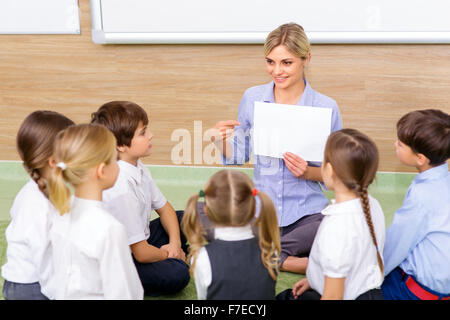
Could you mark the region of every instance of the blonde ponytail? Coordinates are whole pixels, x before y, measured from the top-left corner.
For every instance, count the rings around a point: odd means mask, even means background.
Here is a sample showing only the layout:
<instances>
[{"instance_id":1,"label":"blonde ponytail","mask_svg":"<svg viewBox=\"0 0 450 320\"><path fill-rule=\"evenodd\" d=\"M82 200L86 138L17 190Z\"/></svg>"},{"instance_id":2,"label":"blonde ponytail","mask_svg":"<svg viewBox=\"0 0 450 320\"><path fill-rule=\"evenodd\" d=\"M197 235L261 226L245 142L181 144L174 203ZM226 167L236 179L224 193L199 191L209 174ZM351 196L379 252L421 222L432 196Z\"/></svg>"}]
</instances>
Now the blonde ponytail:
<instances>
[{"instance_id":1,"label":"blonde ponytail","mask_svg":"<svg viewBox=\"0 0 450 320\"><path fill-rule=\"evenodd\" d=\"M276 281L279 270L279 256L281 252L281 248L278 224L276 211L272 202L269 196L263 192L258 192L261 204L260 213L254 224L258 226L259 234L259 245L261 249L261 258L264 265L267 269L271 277Z\"/></svg>"},{"instance_id":2,"label":"blonde ponytail","mask_svg":"<svg viewBox=\"0 0 450 320\"><path fill-rule=\"evenodd\" d=\"M70 191L65 182L63 176L63 170L57 166L51 173L49 179L48 183L49 195L49 199L53 205L59 212L62 215L70 210Z\"/></svg>"},{"instance_id":3,"label":"blonde ponytail","mask_svg":"<svg viewBox=\"0 0 450 320\"><path fill-rule=\"evenodd\" d=\"M195 264L197 259L199 250L205 245L206 241L205 239L206 233L201 223L198 211L197 210L197 205L199 197L197 193L189 198L181 223L181 227L189 243L189 253L187 258L188 264L191 263L190 272L192 276L195 268ZM193 258L192 263L190 258Z\"/></svg>"}]
</instances>

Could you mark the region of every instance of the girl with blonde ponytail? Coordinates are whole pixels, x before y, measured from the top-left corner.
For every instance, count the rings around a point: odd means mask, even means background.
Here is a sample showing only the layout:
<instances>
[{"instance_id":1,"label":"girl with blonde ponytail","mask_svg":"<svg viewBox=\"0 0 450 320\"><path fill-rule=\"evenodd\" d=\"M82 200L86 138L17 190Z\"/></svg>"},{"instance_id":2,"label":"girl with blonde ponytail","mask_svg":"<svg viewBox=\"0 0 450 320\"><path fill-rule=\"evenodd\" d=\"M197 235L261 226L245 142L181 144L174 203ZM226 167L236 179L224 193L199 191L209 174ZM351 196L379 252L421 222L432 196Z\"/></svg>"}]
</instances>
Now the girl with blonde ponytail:
<instances>
[{"instance_id":1,"label":"girl with blonde ponytail","mask_svg":"<svg viewBox=\"0 0 450 320\"><path fill-rule=\"evenodd\" d=\"M382 255L385 239L385 221L382 209L377 200L368 194L368 187L374 181L378 167L379 157L377 148L374 142L364 134L354 129L342 129L331 134L327 140L322 167L322 175L327 188L334 191L335 201L321 212L325 215L321 223L313 244L306 273L306 277L295 284L292 290L292 295L288 296L288 292L282 292L281 296L303 300L312 299L351 299L377 300L383 298L380 287L384 279L384 269Z\"/></svg>"},{"instance_id":2,"label":"girl with blonde ponytail","mask_svg":"<svg viewBox=\"0 0 450 320\"><path fill-rule=\"evenodd\" d=\"M102 191L114 186L118 173L116 142L114 135L103 125L85 124L70 127L58 134L55 142L54 155L55 167L48 181L49 199L60 213L54 220L50 235L53 257L55 285L52 290L55 299L143 299L143 289L130 253L125 228L102 207ZM74 196L71 200L71 188L74 192Z\"/></svg>"},{"instance_id":3,"label":"girl with blonde ponytail","mask_svg":"<svg viewBox=\"0 0 450 320\"><path fill-rule=\"evenodd\" d=\"M278 273L279 255L281 251L276 213L273 204L268 195L255 189L251 180L245 173L234 170L221 170L213 175L206 184L204 189L190 198L185 211L181 225L190 245L188 259L191 263L191 273L195 279L198 300L206 299L210 300L219 299L275 299L275 285ZM214 238L208 244L206 234L200 215L200 210L205 212L208 219L214 226ZM259 199L259 215L255 218L257 211L257 199ZM258 230L255 235L253 230Z\"/></svg>"},{"instance_id":4,"label":"girl with blonde ponytail","mask_svg":"<svg viewBox=\"0 0 450 320\"><path fill-rule=\"evenodd\" d=\"M74 123L63 115L56 112L39 110L32 113L25 118L19 129L16 140L17 150L23 162L23 166L31 178L22 188L17 195L11 208L11 221L5 233L7 244L6 257L7 261L2 268L2 276L5 280L3 287L3 298L10 300L38 300L52 298L47 290L52 272L51 260L48 255L50 249L48 235L51 224L51 218L55 210L48 199L47 181L51 170L53 147L56 134Z\"/></svg>"}]
</instances>

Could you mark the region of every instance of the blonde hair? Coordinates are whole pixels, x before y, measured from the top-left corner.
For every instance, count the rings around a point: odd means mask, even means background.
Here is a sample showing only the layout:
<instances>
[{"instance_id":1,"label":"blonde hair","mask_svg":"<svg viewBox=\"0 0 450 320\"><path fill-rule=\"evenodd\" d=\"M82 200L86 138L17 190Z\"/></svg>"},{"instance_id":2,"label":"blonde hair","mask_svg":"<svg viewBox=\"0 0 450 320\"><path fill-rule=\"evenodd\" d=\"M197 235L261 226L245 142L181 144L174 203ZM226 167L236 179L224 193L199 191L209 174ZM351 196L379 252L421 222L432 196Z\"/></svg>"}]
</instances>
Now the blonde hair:
<instances>
[{"instance_id":1,"label":"blonde hair","mask_svg":"<svg viewBox=\"0 0 450 320\"><path fill-rule=\"evenodd\" d=\"M364 214L374 246L376 247L378 264L382 275L384 275L384 267L377 241L372 220L369 200L368 189L369 185L375 180L379 162L379 154L375 143L369 137L355 129L341 129L330 134L327 141L324 154L324 164L329 163L331 164L336 175L347 188L359 196L362 206Z\"/></svg>"},{"instance_id":2,"label":"blonde hair","mask_svg":"<svg viewBox=\"0 0 450 320\"><path fill-rule=\"evenodd\" d=\"M69 211L70 191L65 182L75 187L84 180L88 170L102 163L109 164L115 154L116 140L113 134L105 127L101 125L91 124L83 124L70 127L62 131L56 136L53 155L56 163L64 162L65 166L64 170L58 166L53 169L48 182L49 194L49 199L61 215Z\"/></svg>"},{"instance_id":3,"label":"blonde hair","mask_svg":"<svg viewBox=\"0 0 450 320\"><path fill-rule=\"evenodd\" d=\"M210 221L219 226L244 226L250 224L255 217L256 209L256 202L253 193L254 186L252 181L245 173L234 170L221 170L213 175L206 184L204 191L205 210ZM261 249L261 259L264 265L268 270L271 277L275 280L277 276L279 255L281 251L278 223L275 209L271 200L268 195L263 192L259 192L258 195L261 201L261 211L254 223L259 228L259 245ZM189 247L188 262L193 257L190 271L192 275L194 270L199 250L206 244L205 235L205 231L201 223L197 209L197 203L199 199L199 194L194 194L188 201L187 206L181 224L184 233L189 243Z\"/></svg>"},{"instance_id":4,"label":"blonde hair","mask_svg":"<svg viewBox=\"0 0 450 320\"><path fill-rule=\"evenodd\" d=\"M264 44L264 53L266 57L275 47L281 45L286 46L290 52L299 58L306 59L311 49L310 43L304 30L303 27L295 23L288 23L280 26L271 32L268 35Z\"/></svg>"}]
</instances>

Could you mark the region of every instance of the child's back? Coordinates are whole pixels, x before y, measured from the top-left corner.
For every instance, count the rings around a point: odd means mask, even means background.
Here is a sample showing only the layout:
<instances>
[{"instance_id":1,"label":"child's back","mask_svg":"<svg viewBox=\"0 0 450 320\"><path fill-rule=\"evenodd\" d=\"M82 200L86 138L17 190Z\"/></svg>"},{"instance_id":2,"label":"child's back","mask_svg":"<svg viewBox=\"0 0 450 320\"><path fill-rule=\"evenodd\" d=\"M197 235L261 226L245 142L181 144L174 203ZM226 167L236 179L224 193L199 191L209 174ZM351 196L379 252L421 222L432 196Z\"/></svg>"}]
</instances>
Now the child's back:
<instances>
[{"instance_id":1,"label":"child's back","mask_svg":"<svg viewBox=\"0 0 450 320\"><path fill-rule=\"evenodd\" d=\"M48 251L49 242L47 234L51 225L52 215L56 214L56 211L49 201L39 189L35 181L29 180L22 188L16 196L10 212L11 216L11 221L6 230L5 234L8 244L6 252L7 261L2 268L2 276L10 282L23 283L30 283L41 282L41 291L47 296L46 288L52 271L51 260L46 258Z\"/></svg>"},{"instance_id":2,"label":"child's back","mask_svg":"<svg viewBox=\"0 0 450 320\"><path fill-rule=\"evenodd\" d=\"M134 265L129 257L129 251L125 229L116 219L103 209L101 202L97 201L74 198L70 213L54 218L51 239L54 254L57 258L54 265L58 286L55 291L55 299L142 299L142 289L139 283ZM126 255L125 259L117 259L118 256ZM120 278L124 281L115 281ZM130 273L136 277L130 277Z\"/></svg>"},{"instance_id":3,"label":"child's back","mask_svg":"<svg viewBox=\"0 0 450 320\"><path fill-rule=\"evenodd\" d=\"M310 254L307 272L307 277L312 288L321 293L324 291L324 274L330 277L339 278L345 278L345 282L343 299L355 299L369 290L380 286L383 281L383 277L380 271L377 260L377 252L366 221L360 199L356 199L330 205L322 211L325 216L320 225ZM383 211L378 201L374 198L369 196L371 218L379 250L383 250L385 239L385 223Z\"/></svg>"},{"instance_id":4,"label":"child's back","mask_svg":"<svg viewBox=\"0 0 450 320\"><path fill-rule=\"evenodd\" d=\"M265 300L274 299L280 250L279 233L275 209L272 202L267 194L258 192L253 186L251 179L243 172L232 170L221 170L212 176L205 185L205 191L201 190L198 195L194 195L189 199L182 223L183 230L190 244L189 258L191 263L191 272L195 278L198 300L219 300L230 299ZM205 227L199 212L204 212L211 224L215 226L214 238L210 243L205 245ZM260 211L256 220L256 198L260 199ZM199 198L204 199L203 211L199 211ZM258 237L254 233L253 226L257 227Z\"/></svg>"},{"instance_id":5,"label":"child's back","mask_svg":"<svg viewBox=\"0 0 450 320\"><path fill-rule=\"evenodd\" d=\"M257 238L253 236L251 226L246 227L220 228L215 228L215 239L203 249L199 253L195 271L195 279L199 281L203 281L203 288L207 288L207 292L201 292L201 287L197 286L199 299L204 298L208 300L269 300L274 299L276 282L271 276L261 260L261 251Z\"/></svg>"},{"instance_id":6,"label":"child's back","mask_svg":"<svg viewBox=\"0 0 450 320\"><path fill-rule=\"evenodd\" d=\"M102 192L115 184L119 170L117 163L116 140L111 132L103 126L95 125L80 125L71 127L63 131L56 137L54 157L57 164L49 179L49 199L61 215L54 218L51 234L51 243L53 251L53 261L55 272L55 284L52 288L56 299L143 299L143 289L131 257L124 226L102 208ZM71 199L71 193L66 183L73 187L75 196Z\"/></svg>"},{"instance_id":7,"label":"child's back","mask_svg":"<svg viewBox=\"0 0 450 320\"><path fill-rule=\"evenodd\" d=\"M3 288L3 295L5 299L14 300L44 300L52 297L50 291L53 271L51 261L51 252L48 234L51 227L51 218L55 211L48 198L47 181L51 169L50 165L55 137L60 131L74 124L70 119L56 112L43 110L33 112L25 118L19 129L16 140L18 153L23 162L23 166L32 179L24 185L15 198L11 211L11 220L5 234L8 245L6 253L7 261L2 268L2 275L5 280Z\"/></svg>"}]
</instances>

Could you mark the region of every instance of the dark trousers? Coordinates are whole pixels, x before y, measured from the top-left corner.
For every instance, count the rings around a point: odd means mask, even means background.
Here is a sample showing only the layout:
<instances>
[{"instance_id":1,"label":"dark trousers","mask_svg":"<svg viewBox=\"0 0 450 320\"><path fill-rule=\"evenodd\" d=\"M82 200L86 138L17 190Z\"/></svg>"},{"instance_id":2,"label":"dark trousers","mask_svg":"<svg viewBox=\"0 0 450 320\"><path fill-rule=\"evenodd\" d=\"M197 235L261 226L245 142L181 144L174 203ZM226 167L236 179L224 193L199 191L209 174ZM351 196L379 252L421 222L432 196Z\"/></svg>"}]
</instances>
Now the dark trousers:
<instances>
[{"instance_id":1,"label":"dark trousers","mask_svg":"<svg viewBox=\"0 0 450 320\"><path fill-rule=\"evenodd\" d=\"M39 282L31 283L27 284L11 282L5 279L2 293L4 298L7 300L49 300L46 296L41 293L41 287Z\"/></svg>"},{"instance_id":2,"label":"dark trousers","mask_svg":"<svg viewBox=\"0 0 450 320\"><path fill-rule=\"evenodd\" d=\"M302 295L295 299L292 293L292 289L287 289L277 295L275 300L320 300L321 296L318 292L312 289L305 291ZM383 300L383 297L381 289L372 289L357 297L355 300Z\"/></svg>"},{"instance_id":3,"label":"dark trousers","mask_svg":"<svg viewBox=\"0 0 450 320\"><path fill-rule=\"evenodd\" d=\"M189 267L184 261L177 259L171 258L161 261L150 263L140 263L133 258L139 276L143 286L145 295L150 296L156 296L170 294L174 294L179 292L186 287L190 280ZM169 239L168 235L164 229L159 218L150 221L150 236L147 242L152 245L159 248L163 245L169 243ZM180 229L182 248L186 254L188 250L185 237ZM182 211L176 211L179 223L180 223L184 212Z\"/></svg>"},{"instance_id":4,"label":"dark trousers","mask_svg":"<svg viewBox=\"0 0 450 320\"><path fill-rule=\"evenodd\" d=\"M280 227L280 239L281 245L280 264L281 266L288 256L304 257L308 257L316 234L320 224L324 216L320 213L315 213L317 214L308 215L301 218L292 224L284 227Z\"/></svg>"}]
</instances>

